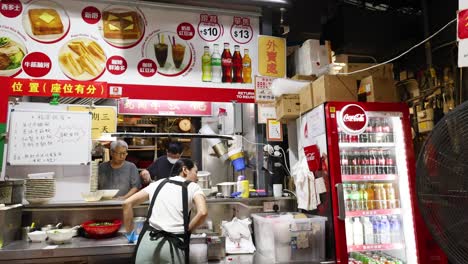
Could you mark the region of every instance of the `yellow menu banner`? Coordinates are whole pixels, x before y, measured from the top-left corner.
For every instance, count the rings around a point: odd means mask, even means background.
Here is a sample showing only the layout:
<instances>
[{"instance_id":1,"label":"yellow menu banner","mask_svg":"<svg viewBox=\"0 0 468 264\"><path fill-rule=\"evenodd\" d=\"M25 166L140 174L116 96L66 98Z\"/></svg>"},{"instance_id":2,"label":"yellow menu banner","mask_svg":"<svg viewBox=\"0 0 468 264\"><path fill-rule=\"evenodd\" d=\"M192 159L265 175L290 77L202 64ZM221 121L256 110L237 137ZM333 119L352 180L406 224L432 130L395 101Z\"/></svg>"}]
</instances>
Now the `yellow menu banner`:
<instances>
[{"instance_id":1,"label":"yellow menu banner","mask_svg":"<svg viewBox=\"0 0 468 264\"><path fill-rule=\"evenodd\" d=\"M286 40L283 38L261 35L258 38L258 70L259 74L263 76L282 77L286 77Z\"/></svg>"},{"instance_id":2,"label":"yellow menu banner","mask_svg":"<svg viewBox=\"0 0 468 264\"><path fill-rule=\"evenodd\" d=\"M103 133L112 133L116 132L117 120L117 115L115 107L97 107L91 108L88 106L68 106L68 111L77 111L92 112L92 131L91 135L92 139L99 139Z\"/></svg>"}]
</instances>

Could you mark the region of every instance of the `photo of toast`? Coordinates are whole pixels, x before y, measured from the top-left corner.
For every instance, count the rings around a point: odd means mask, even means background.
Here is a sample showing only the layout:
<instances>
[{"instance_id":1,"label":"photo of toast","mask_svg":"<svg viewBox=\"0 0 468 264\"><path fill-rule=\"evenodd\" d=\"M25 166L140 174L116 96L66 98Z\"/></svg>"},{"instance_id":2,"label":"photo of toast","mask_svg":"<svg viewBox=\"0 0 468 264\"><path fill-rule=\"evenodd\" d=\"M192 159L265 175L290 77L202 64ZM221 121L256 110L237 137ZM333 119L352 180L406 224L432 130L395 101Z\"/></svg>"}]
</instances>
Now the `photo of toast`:
<instances>
[{"instance_id":1,"label":"photo of toast","mask_svg":"<svg viewBox=\"0 0 468 264\"><path fill-rule=\"evenodd\" d=\"M69 78L77 80L90 80L94 79L104 71L107 58L104 51L100 45L93 40L86 38L72 39L62 47L59 53L59 63L62 70Z\"/></svg>"},{"instance_id":2,"label":"photo of toast","mask_svg":"<svg viewBox=\"0 0 468 264\"><path fill-rule=\"evenodd\" d=\"M29 9L28 12L29 19L31 23L31 29L33 34L37 36L40 35L61 34L64 30L64 28L60 15L55 9L41 8L39 9Z\"/></svg>"},{"instance_id":3,"label":"photo of toast","mask_svg":"<svg viewBox=\"0 0 468 264\"><path fill-rule=\"evenodd\" d=\"M69 31L70 27L70 18L64 7L59 2L47 0L37 0L35 1L31 1L22 14L22 24L26 34L34 40L43 43L56 43L65 37Z\"/></svg>"},{"instance_id":4,"label":"photo of toast","mask_svg":"<svg viewBox=\"0 0 468 264\"><path fill-rule=\"evenodd\" d=\"M102 11L102 16L100 30L105 41L114 46L124 48L131 46L140 41L144 34L144 21L142 15L138 9L132 9L128 7L113 6L110 8Z\"/></svg>"}]
</instances>

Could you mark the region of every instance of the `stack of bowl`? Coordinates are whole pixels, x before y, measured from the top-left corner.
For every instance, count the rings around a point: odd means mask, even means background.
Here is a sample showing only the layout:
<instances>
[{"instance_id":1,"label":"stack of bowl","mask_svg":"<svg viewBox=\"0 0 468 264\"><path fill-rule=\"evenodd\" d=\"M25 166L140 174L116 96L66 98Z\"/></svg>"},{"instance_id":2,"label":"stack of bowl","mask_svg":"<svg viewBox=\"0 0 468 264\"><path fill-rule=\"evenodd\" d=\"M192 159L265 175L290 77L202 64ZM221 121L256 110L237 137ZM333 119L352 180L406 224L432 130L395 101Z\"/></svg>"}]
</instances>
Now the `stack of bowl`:
<instances>
[{"instance_id":1,"label":"stack of bowl","mask_svg":"<svg viewBox=\"0 0 468 264\"><path fill-rule=\"evenodd\" d=\"M198 184L203 190L206 196L207 194L207 196L211 193L210 182L210 177L211 173L207 171L198 171L197 175L198 179Z\"/></svg>"},{"instance_id":2,"label":"stack of bowl","mask_svg":"<svg viewBox=\"0 0 468 264\"><path fill-rule=\"evenodd\" d=\"M39 204L46 203L50 200L55 196L55 179L26 179L26 183L25 198L29 203L34 204Z\"/></svg>"},{"instance_id":3,"label":"stack of bowl","mask_svg":"<svg viewBox=\"0 0 468 264\"><path fill-rule=\"evenodd\" d=\"M98 190L98 176L99 162L97 161L92 161L91 164L91 170L89 183L90 185L90 192L94 192Z\"/></svg>"}]
</instances>

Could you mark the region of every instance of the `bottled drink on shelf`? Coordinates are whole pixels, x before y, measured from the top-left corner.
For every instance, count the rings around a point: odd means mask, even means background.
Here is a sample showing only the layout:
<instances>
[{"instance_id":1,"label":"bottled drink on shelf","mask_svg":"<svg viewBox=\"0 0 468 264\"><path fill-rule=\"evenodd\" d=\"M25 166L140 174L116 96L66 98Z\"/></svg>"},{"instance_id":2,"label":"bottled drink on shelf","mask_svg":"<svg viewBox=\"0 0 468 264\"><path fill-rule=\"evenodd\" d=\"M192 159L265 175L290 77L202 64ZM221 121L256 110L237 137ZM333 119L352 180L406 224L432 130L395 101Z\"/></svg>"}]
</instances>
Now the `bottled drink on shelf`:
<instances>
[{"instance_id":1,"label":"bottled drink on shelf","mask_svg":"<svg viewBox=\"0 0 468 264\"><path fill-rule=\"evenodd\" d=\"M363 229L362 223L360 221L359 217L355 217L353 223L353 244L356 245L362 245L364 244Z\"/></svg>"},{"instance_id":2,"label":"bottled drink on shelf","mask_svg":"<svg viewBox=\"0 0 468 264\"><path fill-rule=\"evenodd\" d=\"M395 174L396 172L395 164L394 159L394 157L388 149L385 153L385 160L386 170L386 174Z\"/></svg>"},{"instance_id":3,"label":"bottled drink on shelf","mask_svg":"<svg viewBox=\"0 0 468 264\"><path fill-rule=\"evenodd\" d=\"M212 78L212 82L216 82L218 83L222 81L222 73L221 60L221 56L219 52L219 46L218 44L214 44L213 47L213 52L211 56L211 62Z\"/></svg>"},{"instance_id":4,"label":"bottled drink on shelf","mask_svg":"<svg viewBox=\"0 0 468 264\"><path fill-rule=\"evenodd\" d=\"M374 133L375 133L374 127L375 129L374 119L369 119L368 126L366 128L365 133L367 134L368 142L371 143L375 142L375 137Z\"/></svg>"},{"instance_id":5,"label":"bottled drink on shelf","mask_svg":"<svg viewBox=\"0 0 468 264\"><path fill-rule=\"evenodd\" d=\"M348 158L347 154L345 150L343 150L340 152L340 156L341 174L344 175L349 175L349 165Z\"/></svg>"},{"instance_id":6,"label":"bottled drink on shelf","mask_svg":"<svg viewBox=\"0 0 468 264\"><path fill-rule=\"evenodd\" d=\"M374 150L370 150L369 153L370 168L369 173L370 174L372 175L377 174L377 158Z\"/></svg>"},{"instance_id":7,"label":"bottled drink on shelf","mask_svg":"<svg viewBox=\"0 0 468 264\"><path fill-rule=\"evenodd\" d=\"M377 244L381 244L381 231L380 220L380 216L374 216L372 220L373 227L374 239L374 243Z\"/></svg>"},{"instance_id":8,"label":"bottled drink on shelf","mask_svg":"<svg viewBox=\"0 0 468 264\"><path fill-rule=\"evenodd\" d=\"M354 245L353 236L353 227L352 218L346 218L345 221L346 242L348 246L350 246Z\"/></svg>"},{"instance_id":9,"label":"bottled drink on shelf","mask_svg":"<svg viewBox=\"0 0 468 264\"><path fill-rule=\"evenodd\" d=\"M353 211L352 200L351 201L352 193L352 189L351 184L343 184L344 197L345 203L345 207L346 211Z\"/></svg>"},{"instance_id":10,"label":"bottled drink on shelf","mask_svg":"<svg viewBox=\"0 0 468 264\"><path fill-rule=\"evenodd\" d=\"M385 174L385 157L381 148L378 152L377 159L377 174Z\"/></svg>"},{"instance_id":11,"label":"bottled drink on shelf","mask_svg":"<svg viewBox=\"0 0 468 264\"><path fill-rule=\"evenodd\" d=\"M233 76L232 82L235 83L241 83L243 82L242 69L242 58L240 53L240 49L239 45L235 45L234 48L234 52L232 60Z\"/></svg>"},{"instance_id":12,"label":"bottled drink on shelf","mask_svg":"<svg viewBox=\"0 0 468 264\"><path fill-rule=\"evenodd\" d=\"M252 79L251 74L252 71L251 66L251 59L249 56L249 51L248 49L244 49L244 56L242 60L242 71L243 83L252 83Z\"/></svg>"},{"instance_id":13,"label":"bottled drink on shelf","mask_svg":"<svg viewBox=\"0 0 468 264\"><path fill-rule=\"evenodd\" d=\"M374 191L373 187L371 183L367 183L367 187L366 190L368 199L367 202L367 209L369 210L373 210L374 208L374 199L375 199L374 195Z\"/></svg>"},{"instance_id":14,"label":"bottled drink on shelf","mask_svg":"<svg viewBox=\"0 0 468 264\"><path fill-rule=\"evenodd\" d=\"M383 184L378 184L381 195L381 200L379 201L380 207L379 209L388 209L387 206L387 202L386 197L387 199L386 191Z\"/></svg>"},{"instance_id":15,"label":"bottled drink on shelf","mask_svg":"<svg viewBox=\"0 0 468 264\"><path fill-rule=\"evenodd\" d=\"M211 56L209 52L209 48L208 46L204 46L204 53L202 57L202 81L207 82L211 82L212 78L212 73Z\"/></svg>"},{"instance_id":16,"label":"bottled drink on shelf","mask_svg":"<svg viewBox=\"0 0 468 264\"><path fill-rule=\"evenodd\" d=\"M358 188L358 184L353 183L352 185L351 183L351 211L356 211L361 210L360 201L360 196Z\"/></svg>"},{"instance_id":17,"label":"bottled drink on shelf","mask_svg":"<svg viewBox=\"0 0 468 264\"><path fill-rule=\"evenodd\" d=\"M382 216L380 222L380 232L381 236L380 240L381 244L390 244L391 242L390 228L390 224L387 218L387 216Z\"/></svg>"},{"instance_id":18,"label":"bottled drink on shelf","mask_svg":"<svg viewBox=\"0 0 468 264\"><path fill-rule=\"evenodd\" d=\"M225 83L231 83L232 81L232 57L229 46L229 43L224 43L224 50L221 57L222 75L222 82Z\"/></svg>"},{"instance_id":19,"label":"bottled drink on shelf","mask_svg":"<svg viewBox=\"0 0 468 264\"><path fill-rule=\"evenodd\" d=\"M392 209L396 208L396 201L395 190L392 183L386 183L385 186L386 195L387 207L388 209Z\"/></svg>"},{"instance_id":20,"label":"bottled drink on shelf","mask_svg":"<svg viewBox=\"0 0 468 264\"><path fill-rule=\"evenodd\" d=\"M363 222L364 240L364 244L366 245L370 245L374 244L374 238L373 225L370 221L369 217L363 217Z\"/></svg>"},{"instance_id":21,"label":"bottled drink on shelf","mask_svg":"<svg viewBox=\"0 0 468 264\"><path fill-rule=\"evenodd\" d=\"M402 242L401 231L401 227L400 222L397 216L396 215L392 215L390 219L390 229L391 243L400 243Z\"/></svg>"},{"instance_id":22,"label":"bottled drink on shelf","mask_svg":"<svg viewBox=\"0 0 468 264\"><path fill-rule=\"evenodd\" d=\"M359 188L360 204L360 210L368 210L367 204L368 202L368 194L365 187L365 184L360 184Z\"/></svg>"}]
</instances>

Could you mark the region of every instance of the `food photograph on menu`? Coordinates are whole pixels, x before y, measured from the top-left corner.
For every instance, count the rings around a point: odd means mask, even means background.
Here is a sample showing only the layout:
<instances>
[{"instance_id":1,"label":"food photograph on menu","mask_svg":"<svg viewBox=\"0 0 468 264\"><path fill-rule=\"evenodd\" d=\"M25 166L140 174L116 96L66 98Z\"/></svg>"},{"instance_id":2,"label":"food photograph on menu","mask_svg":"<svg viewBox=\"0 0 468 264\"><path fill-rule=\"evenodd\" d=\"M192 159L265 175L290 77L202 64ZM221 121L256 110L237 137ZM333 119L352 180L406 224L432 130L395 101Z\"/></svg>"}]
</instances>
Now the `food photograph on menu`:
<instances>
[{"instance_id":1,"label":"food photograph on menu","mask_svg":"<svg viewBox=\"0 0 468 264\"><path fill-rule=\"evenodd\" d=\"M26 50L24 45L18 42L14 41L11 37L5 36L0 34L0 76L11 76L17 73L21 68L21 64L22 60L26 54Z\"/></svg>"},{"instance_id":2,"label":"food photograph on menu","mask_svg":"<svg viewBox=\"0 0 468 264\"><path fill-rule=\"evenodd\" d=\"M175 76L186 71L192 59L192 54L188 42L180 38L175 32L161 31L150 38L146 47L146 56L149 58L155 58L157 63L159 73L168 76Z\"/></svg>"},{"instance_id":3,"label":"food photograph on menu","mask_svg":"<svg viewBox=\"0 0 468 264\"><path fill-rule=\"evenodd\" d=\"M71 79L78 80L93 80L102 74L105 69L105 63L107 58L103 49L96 41L86 38L77 38L69 41L59 50L59 63L63 73Z\"/></svg>"},{"instance_id":4,"label":"food photograph on menu","mask_svg":"<svg viewBox=\"0 0 468 264\"><path fill-rule=\"evenodd\" d=\"M118 47L125 47L130 46L137 42L142 38L144 31L144 26L143 21L141 15L137 11L126 8L115 7L102 11L102 34L105 40L111 44Z\"/></svg>"},{"instance_id":5,"label":"food photograph on menu","mask_svg":"<svg viewBox=\"0 0 468 264\"><path fill-rule=\"evenodd\" d=\"M52 43L58 41L63 38L68 31L70 23L67 13L59 4L51 1L37 1L32 3L28 6L27 10L23 16L23 26L27 34L32 38L40 42Z\"/></svg>"}]
</instances>

